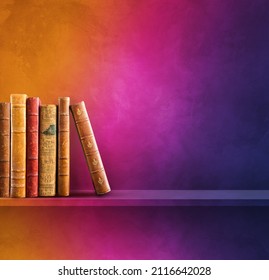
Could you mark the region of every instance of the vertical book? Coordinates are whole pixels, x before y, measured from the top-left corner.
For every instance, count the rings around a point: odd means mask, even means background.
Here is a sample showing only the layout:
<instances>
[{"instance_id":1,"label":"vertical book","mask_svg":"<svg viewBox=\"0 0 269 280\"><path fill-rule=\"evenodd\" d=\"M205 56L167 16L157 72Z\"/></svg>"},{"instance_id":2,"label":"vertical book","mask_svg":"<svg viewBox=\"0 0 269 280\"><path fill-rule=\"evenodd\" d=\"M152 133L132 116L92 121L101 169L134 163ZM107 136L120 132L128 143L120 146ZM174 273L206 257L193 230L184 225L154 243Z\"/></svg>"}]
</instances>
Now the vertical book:
<instances>
[{"instance_id":1,"label":"vertical book","mask_svg":"<svg viewBox=\"0 0 269 280\"><path fill-rule=\"evenodd\" d=\"M9 197L9 193L10 173L10 103L0 103L0 197Z\"/></svg>"},{"instance_id":2,"label":"vertical book","mask_svg":"<svg viewBox=\"0 0 269 280\"><path fill-rule=\"evenodd\" d=\"M57 188L57 192L58 196L69 196L70 190L70 115L69 111L70 99L69 97L60 97L58 100L58 157Z\"/></svg>"},{"instance_id":3,"label":"vertical book","mask_svg":"<svg viewBox=\"0 0 269 280\"><path fill-rule=\"evenodd\" d=\"M84 102L81 102L70 106L70 107L75 123L80 140L90 173L95 190L96 194L101 195L110 192L110 187L102 161L93 131Z\"/></svg>"},{"instance_id":4,"label":"vertical book","mask_svg":"<svg viewBox=\"0 0 269 280\"><path fill-rule=\"evenodd\" d=\"M40 137L39 150L40 151L39 158L39 196L56 196L56 171L57 139L57 109L56 105L40 105L40 129L39 133Z\"/></svg>"},{"instance_id":5,"label":"vertical book","mask_svg":"<svg viewBox=\"0 0 269 280\"><path fill-rule=\"evenodd\" d=\"M21 197L25 197L26 193L26 102L27 94L11 94L10 98L11 100L11 175L10 192L10 196L19 198Z\"/></svg>"},{"instance_id":6,"label":"vertical book","mask_svg":"<svg viewBox=\"0 0 269 280\"><path fill-rule=\"evenodd\" d=\"M26 138L27 142L26 147L26 197L38 197L38 157L39 123L39 107L40 101L38 97L29 97L26 101Z\"/></svg>"}]
</instances>

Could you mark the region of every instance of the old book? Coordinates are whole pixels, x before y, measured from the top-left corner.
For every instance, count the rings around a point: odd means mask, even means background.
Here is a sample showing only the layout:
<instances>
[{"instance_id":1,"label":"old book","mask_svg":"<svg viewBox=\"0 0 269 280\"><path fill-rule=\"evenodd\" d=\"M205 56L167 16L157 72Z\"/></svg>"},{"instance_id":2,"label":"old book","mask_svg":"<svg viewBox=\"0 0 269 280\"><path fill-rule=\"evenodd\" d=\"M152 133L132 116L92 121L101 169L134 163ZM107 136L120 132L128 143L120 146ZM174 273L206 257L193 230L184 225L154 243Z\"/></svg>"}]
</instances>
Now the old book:
<instances>
[{"instance_id":1,"label":"old book","mask_svg":"<svg viewBox=\"0 0 269 280\"><path fill-rule=\"evenodd\" d=\"M40 121L39 142L40 140L39 147L39 196L56 196L56 170L57 136L57 109L56 105L40 105Z\"/></svg>"},{"instance_id":2,"label":"old book","mask_svg":"<svg viewBox=\"0 0 269 280\"><path fill-rule=\"evenodd\" d=\"M102 161L93 131L84 102L81 102L70 106L80 140L91 176L95 191L97 195L104 194L110 192L110 187Z\"/></svg>"},{"instance_id":3,"label":"old book","mask_svg":"<svg viewBox=\"0 0 269 280\"><path fill-rule=\"evenodd\" d=\"M11 104L11 151L11 173L10 192L10 196L19 198L21 197L25 197L26 193L26 102L27 94L11 94L10 98Z\"/></svg>"},{"instance_id":4,"label":"old book","mask_svg":"<svg viewBox=\"0 0 269 280\"><path fill-rule=\"evenodd\" d=\"M70 99L69 97L60 97L58 100L58 165L57 170L58 168L57 177L57 196L69 196L70 190L70 115L69 111Z\"/></svg>"},{"instance_id":5,"label":"old book","mask_svg":"<svg viewBox=\"0 0 269 280\"><path fill-rule=\"evenodd\" d=\"M38 97L29 97L26 101L26 138L27 142L26 147L26 197L38 197L38 154L39 132L39 109L40 101Z\"/></svg>"},{"instance_id":6,"label":"old book","mask_svg":"<svg viewBox=\"0 0 269 280\"><path fill-rule=\"evenodd\" d=\"M0 103L0 197L9 197L10 172L10 103Z\"/></svg>"}]
</instances>

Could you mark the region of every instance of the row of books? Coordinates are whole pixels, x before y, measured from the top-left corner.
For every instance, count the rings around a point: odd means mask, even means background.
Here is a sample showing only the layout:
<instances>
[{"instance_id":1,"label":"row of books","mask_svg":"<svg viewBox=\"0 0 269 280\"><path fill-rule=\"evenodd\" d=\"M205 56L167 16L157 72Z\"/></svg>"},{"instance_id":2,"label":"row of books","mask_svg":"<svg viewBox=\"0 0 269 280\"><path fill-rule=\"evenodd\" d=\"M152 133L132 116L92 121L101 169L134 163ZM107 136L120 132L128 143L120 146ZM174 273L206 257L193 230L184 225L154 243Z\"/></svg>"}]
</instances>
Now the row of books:
<instances>
[{"instance_id":1,"label":"row of books","mask_svg":"<svg viewBox=\"0 0 269 280\"><path fill-rule=\"evenodd\" d=\"M38 97L29 97L25 94L10 94L10 102L0 102L0 197L10 197L14 198L33 197L49 197L60 196L65 197L70 195L70 111L71 111L86 160L89 169L96 194L104 194L109 192L110 188L94 134L84 101L70 106L70 97L60 97L57 104L42 105Z\"/></svg>"}]
</instances>

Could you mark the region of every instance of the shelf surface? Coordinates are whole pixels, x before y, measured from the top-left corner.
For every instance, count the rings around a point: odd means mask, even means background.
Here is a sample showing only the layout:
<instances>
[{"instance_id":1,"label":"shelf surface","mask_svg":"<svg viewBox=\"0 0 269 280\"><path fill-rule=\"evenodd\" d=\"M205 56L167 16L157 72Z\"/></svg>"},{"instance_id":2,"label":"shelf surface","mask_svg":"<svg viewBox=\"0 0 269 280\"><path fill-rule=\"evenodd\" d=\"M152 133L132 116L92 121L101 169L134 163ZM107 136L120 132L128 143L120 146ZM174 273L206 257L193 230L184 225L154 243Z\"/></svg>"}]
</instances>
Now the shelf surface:
<instances>
[{"instance_id":1,"label":"shelf surface","mask_svg":"<svg viewBox=\"0 0 269 280\"><path fill-rule=\"evenodd\" d=\"M94 193L89 191L81 190L74 193L67 197L50 197L46 198L42 197L34 198L0 198L0 206L269 206L269 190L115 190L108 194L102 196L98 196Z\"/></svg>"}]
</instances>

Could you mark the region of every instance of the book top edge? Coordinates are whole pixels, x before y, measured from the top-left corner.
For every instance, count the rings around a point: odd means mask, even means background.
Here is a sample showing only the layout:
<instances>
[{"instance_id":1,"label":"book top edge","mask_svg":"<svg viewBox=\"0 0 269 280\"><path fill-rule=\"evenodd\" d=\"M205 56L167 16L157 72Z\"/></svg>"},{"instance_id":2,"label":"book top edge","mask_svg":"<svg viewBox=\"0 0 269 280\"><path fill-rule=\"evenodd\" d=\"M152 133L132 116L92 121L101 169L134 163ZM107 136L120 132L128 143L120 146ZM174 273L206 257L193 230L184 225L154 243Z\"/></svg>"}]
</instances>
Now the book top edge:
<instances>
[{"instance_id":1,"label":"book top edge","mask_svg":"<svg viewBox=\"0 0 269 280\"><path fill-rule=\"evenodd\" d=\"M10 99L15 98L21 98L25 99L28 98L27 94L10 94Z\"/></svg>"},{"instance_id":2,"label":"book top edge","mask_svg":"<svg viewBox=\"0 0 269 280\"><path fill-rule=\"evenodd\" d=\"M27 100L39 100L41 98L37 97L27 97Z\"/></svg>"},{"instance_id":3,"label":"book top edge","mask_svg":"<svg viewBox=\"0 0 269 280\"><path fill-rule=\"evenodd\" d=\"M75 103L70 105L70 107L80 106L81 104L85 104L85 102L83 101L79 101L81 102Z\"/></svg>"},{"instance_id":4,"label":"book top edge","mask_svg":"<svg viewBox=\"0 0 269 280\"><path fill-rule=\"evenodd\" d=\"M25 94L11 94L10 97L10 102L14 104L24 104L26 103L27 95Z\"/></svg>"}]
</instances>

